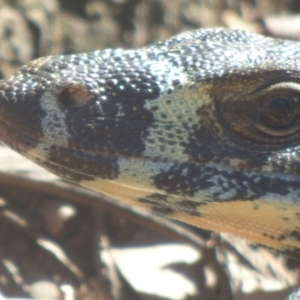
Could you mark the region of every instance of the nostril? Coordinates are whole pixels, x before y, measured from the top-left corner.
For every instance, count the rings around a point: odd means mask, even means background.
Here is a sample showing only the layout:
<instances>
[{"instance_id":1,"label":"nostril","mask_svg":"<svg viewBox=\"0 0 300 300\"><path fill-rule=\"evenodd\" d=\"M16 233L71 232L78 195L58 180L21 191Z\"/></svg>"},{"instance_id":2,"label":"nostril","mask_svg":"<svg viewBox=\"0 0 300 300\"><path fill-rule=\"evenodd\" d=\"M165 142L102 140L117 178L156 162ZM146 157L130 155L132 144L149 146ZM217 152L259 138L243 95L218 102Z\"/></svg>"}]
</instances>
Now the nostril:
<instances>
[{"instance_id":1,"label":"nostril","mask_svg":"<svg viewBox=\"0 0 300 300\"><path fill-rule=\"evenodd\" d=\"M63 104L66 108L76 107L80 107L89 102L90 97L89 93L87 89L83 87L76 87L72 86L64 89L59 93L58 97L58 101Z\"/></svg>"}]
</instances>

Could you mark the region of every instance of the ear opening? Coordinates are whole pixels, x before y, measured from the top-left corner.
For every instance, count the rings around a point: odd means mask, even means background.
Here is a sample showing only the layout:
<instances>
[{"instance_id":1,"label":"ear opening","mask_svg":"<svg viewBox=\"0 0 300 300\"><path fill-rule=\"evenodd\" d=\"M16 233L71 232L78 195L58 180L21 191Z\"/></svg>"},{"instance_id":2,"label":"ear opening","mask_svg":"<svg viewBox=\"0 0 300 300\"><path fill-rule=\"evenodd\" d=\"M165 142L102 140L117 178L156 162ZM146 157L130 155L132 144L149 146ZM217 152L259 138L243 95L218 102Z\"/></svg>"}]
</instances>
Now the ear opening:
<instances>
[{"instance_id":1,"label":"ear opening","mask_svg":"<svg viewBox=\"0 0 300 300\"><path fill-rule=\"evenodd\" d=\"M58 96L58 100L64 107L69 108L76 107L80 107L84 105L90 101L90 95L88 90L86 87L77 85L71 85L64 88L59 92Z\"/></svg>"}]
</instances>

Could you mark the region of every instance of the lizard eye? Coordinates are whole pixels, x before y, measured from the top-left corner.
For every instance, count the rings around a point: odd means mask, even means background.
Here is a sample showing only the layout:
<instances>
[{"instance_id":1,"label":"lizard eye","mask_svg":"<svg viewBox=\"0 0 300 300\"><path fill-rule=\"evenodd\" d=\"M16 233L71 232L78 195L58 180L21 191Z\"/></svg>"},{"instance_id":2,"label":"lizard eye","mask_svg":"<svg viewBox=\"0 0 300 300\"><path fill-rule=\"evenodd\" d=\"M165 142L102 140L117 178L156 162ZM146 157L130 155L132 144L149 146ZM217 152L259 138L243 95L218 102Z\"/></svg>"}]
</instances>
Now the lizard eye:
<instances>
[{"instance_id":1,"label":"lizard eye","mask_svg":"<svg viewBox=\"0 0 300 300\"><path fill-rule=\"evenodd\" d=\"M263 120L267 125L272 127L279 128L285 127L293 123L296 119L298 115L299 111L299 98L291 93L284 92L282 93L277 93L269 95L262 100L261 105L260 113Z\"/></svg>"},{"instance_id":2,"label":"lizard eye","mask_svg":"<svg viewBox=\"0 0 300 300\"><path fill-rule=\"evenodd\" d=\"M239 96L236 101L225 101L220 111L222 116L232 130L240 135L252 140L265 144L279 145L295 139L300 139L300 83L296 82L281 82L259 90L249 95L245 94L245 100L241 101Z\"/></svg>"}]
</instances>

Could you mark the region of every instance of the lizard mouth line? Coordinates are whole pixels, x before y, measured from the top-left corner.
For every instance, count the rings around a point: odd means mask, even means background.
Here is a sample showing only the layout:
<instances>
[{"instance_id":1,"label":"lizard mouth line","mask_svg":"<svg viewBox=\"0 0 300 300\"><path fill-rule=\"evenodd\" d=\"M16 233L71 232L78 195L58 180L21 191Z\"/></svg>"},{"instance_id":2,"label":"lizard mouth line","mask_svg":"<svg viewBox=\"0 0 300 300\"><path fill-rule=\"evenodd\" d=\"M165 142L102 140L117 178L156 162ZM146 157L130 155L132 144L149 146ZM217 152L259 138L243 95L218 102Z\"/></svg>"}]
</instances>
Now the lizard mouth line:
<instances>
[{"instance_id":1,"label":"lizard mouth line","mask_svg":"<svg viewBox=\"0 0 300 300\"><path fill-rule=\"evenodd\" d=\"M72 147L68 147L57 144L50 144L42 138L39 139L20 130L6 122L0 119L0 137L3 142L17 151L26 154L28 150L32 152L40 144L44 144L49 150L53 146L63 150L73 152L79 155L86 154L86 155L95 156L99 155L105 157L113 157L122 159L127 159L131 158L137 160L149 161L156 162L177 163L181 163L183 161L174 160L170 160L162 159L158 157L136 156L132 156L120 154L114 154L107 152L100 152L83 149L77 149ZM39 158L41 157L35 154L35 158ZM22 151L19 149L22 148Z\"/></svg>"},{"instance_id":2,"label":"lizard mouth line","mask_svg":"<svg viewBox=\"0 0 300 300\"><path fill-rule=\"evenodd\" d=\"M4 121L0 119L0 135L1 141L8 145L8 146L21 153L26 153L30 149L34 149L35 147L39 142L39 140L19 130L13 126Z\"/></svg>"},{"instance_id":3,"label":"lizard mouth line","mask_svg":"<svg viewBox=\"0 0 300 300\"><path fill-rule=\"evenodd\" d=\"M51 171L51 166L60 168L79 175L83 175L91 179L95 178L87 174L60 164L47 159L41 155L38 154L37 146L44 141L42 141L22 132L4 121L0 119L0 135L1 139L4 143L12 148L16 151L22 154L27 157L29 156L38 164L44 167L48 165L45 167ZM71 150L74 151L79 151L77 150Z\"/></svg>"},{"instance_id":4,"label":"lizard mouth line","mask_svg":"<svg viewBox=\"0 0 300 300\"><path fill-rule=\"evenodd\" d=\"M97 157L98 156L104 158L111 159L111 158L128 160L132 159L136 160L147 161L155 163L170 164L178 164L182 163L193 164L200 166L208 164L201 164L191 161L179 161L162 159L158 157L134 156L129 156L114 154L106 152L100 152L70 148L59 145L55 145L48 144L46 140L36 138L23 132L6 122L0 119L0 138L4 143L16 151L35 161L38 164L43 166L47 165L46 168L51 170L51 166L70 171L75 174L80 174L92 179L96 177L84 172L76 169L71 165L67 166L64 161L58 162L46 156L50 153L51 146L53 146L64 151L68 151L69 158L76 157L90 156L91 159L96 163L101 163ZM282 173L278 172L274 173L266 170L261 172L267 175L269 174L273 177L282 176L294 181L300 181L299 175L295 174ZM221 168L225 171L233 171L235 170L234 166L227 166L220 164L210 163L209 165L213 167L217 166ZM39 145L43 145L44 154L38 147ZM243 172L251 172L251 170L239 170Z\"/></svg>"}]
</instances>

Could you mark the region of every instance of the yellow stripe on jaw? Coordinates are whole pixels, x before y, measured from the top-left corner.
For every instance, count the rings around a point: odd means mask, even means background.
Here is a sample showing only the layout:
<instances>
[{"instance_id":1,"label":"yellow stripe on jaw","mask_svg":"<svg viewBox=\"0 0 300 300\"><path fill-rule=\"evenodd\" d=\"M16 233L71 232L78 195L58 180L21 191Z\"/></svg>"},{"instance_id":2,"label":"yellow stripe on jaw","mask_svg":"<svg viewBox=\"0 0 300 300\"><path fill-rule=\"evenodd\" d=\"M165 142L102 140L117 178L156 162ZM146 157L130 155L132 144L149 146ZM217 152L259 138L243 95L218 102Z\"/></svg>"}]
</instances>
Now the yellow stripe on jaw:
<instances>
[{"instance_id":1,"label":"yellow stripe on jaw","mask_svg":"<svg viewBox=\"0 0 300 300\"><path fill-rule=\"evenodd\" d=\"M154 188L138 188L126 185L127 184L122 184L113 181L100 179L97 179L93 181L82 181L80 184L93 190L101 193L128 205L135 207L139 207L147 210L151 210L151 205L143 203L137 200L140 198L142 198L154 193L158 192L158 190Z\"/></svg>"},{"instance_id":2,"label":"yellow stripe on jaw","mask_svg":"<svg viewBox=\"0 0 300 300\"><path fill-rule=\"evenodd\" d=\"M300 211L299 205L289 203L285 204L276 202L272 204L263 200L258 200L254 201L235 201L213 202L207 203L199 207L200 217L191 216L187 214L178 212L172 215L174 218L202 228L219 232L229 233L252 242L274 248L281 251L290 250L300 249L300 223L297 215ZM299 238L294 238L291 234L299 232Z\"/></svg>"},{"instance_id":3,"label":"yellow stripe on jaw","mask_svg":"<svg viewBox=\"0 0 300 300\"><path fill-rule=\"evenodd\" d=\"M201 228L219 232L228 233L249 241L253 243L264 245L282 251L300 249L300 226L298 216L300 213L300 208L297 204L278 202L271 203L263 200L249 201L238 201L233 201L211 202L206 202L198 206L198 210L199 216L193 216L184 212L174 211L167 216ZM98 179L94 181L85 181L81 182L82 185L104 194L108 196L132 207L138 207L148 211L152 209L152 204L137 201L141 198L146 198L151 194L161 192L154 188L137 188L111 181ZM298 231L299 238L295 237ZM167 195L170 199L171 202L172 196ZM176 197L176 203L180 199Z\"/></svg>"}]
</instances>

